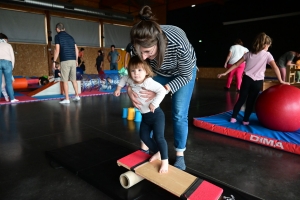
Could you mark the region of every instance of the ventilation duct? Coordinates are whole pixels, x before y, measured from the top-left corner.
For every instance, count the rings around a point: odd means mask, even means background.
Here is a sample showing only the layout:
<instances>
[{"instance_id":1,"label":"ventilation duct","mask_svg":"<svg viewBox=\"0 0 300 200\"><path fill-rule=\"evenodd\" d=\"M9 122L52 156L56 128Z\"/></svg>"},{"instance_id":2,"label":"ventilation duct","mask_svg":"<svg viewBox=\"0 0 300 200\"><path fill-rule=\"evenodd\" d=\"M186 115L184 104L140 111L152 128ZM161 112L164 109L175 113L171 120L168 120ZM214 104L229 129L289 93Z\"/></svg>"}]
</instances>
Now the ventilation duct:
<instances>
[{"instance_id":1,"label":"ventilation duct","mask_svg":"<svg viewBox=\"0 0 300 200\"><path fill-rule=\"evenodd\" d=\"M59 11L76 14L86 15L94 17L98 17L104 19L116 20L123 21L131 21L131 23L134 19L132 15L121 13L114 12L103 10L90 8L71 4L57 1L53 0L5 0L7 1L0 0L0 1L8 4L25 6L50 10Z\"/></svg>"}]
</instances>

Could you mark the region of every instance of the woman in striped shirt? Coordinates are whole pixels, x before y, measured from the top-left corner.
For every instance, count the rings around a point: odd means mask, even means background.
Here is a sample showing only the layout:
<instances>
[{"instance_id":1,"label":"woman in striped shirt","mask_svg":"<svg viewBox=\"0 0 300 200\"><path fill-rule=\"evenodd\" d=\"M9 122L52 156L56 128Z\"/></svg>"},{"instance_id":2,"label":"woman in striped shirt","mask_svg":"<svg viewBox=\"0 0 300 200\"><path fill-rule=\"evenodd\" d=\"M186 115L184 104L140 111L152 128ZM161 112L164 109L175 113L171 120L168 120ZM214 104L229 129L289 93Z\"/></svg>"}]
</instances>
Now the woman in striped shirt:
<instances>
[{"instance_id":1,"label":"woman in striped shirt","mask_svg":"<svg viewBox=\"0 0 300 200\"><path fill-rule=\"evenodd\" d=\"M130 33L135 52L134 53L144 60L148 61L153 70L156 75L153 79L165 86L166 92L172 92L172 113L174 137L174 145L176 152L176 159L174 166L180 169L185 170L184 152L186 148L186 144L188 133L188 110L194 86L197 71L196 62L196 56L193 48L186 36L185 32L178 27L167 25L160 25L156 22L150 7L145 5L140 11L139 14L141 21L134 25ZM135 107L139 108L140 102L136 100L137 95L129 88L127 92ZM152 91L143 90L139 93L143 93L145 98L152 99L156 96ZM142 143L142 149L147 150L148 148Z\"/></svg>"}]
</instances>

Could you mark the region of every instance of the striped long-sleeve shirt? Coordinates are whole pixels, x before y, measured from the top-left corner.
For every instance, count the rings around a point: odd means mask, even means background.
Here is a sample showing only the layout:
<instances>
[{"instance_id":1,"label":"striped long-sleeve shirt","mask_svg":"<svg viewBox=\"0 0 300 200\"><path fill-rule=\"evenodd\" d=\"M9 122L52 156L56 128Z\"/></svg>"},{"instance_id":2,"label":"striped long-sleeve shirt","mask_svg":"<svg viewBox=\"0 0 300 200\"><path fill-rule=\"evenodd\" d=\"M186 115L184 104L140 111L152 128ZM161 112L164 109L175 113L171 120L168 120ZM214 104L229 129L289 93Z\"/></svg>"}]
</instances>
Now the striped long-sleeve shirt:
<instances>
[{"instance_id":1,"label":"striped long-sleeve shirt","mask_svg":"<svg viewBox=\"0 0 300 200\"><path fill-rule=\"evenodd\" d=\"M185 32L181 29L175 26L167 25L161 25L162 30L165 34L168 40L165 56L161 67L157 67L157 62L155 59L149 61L153 71L157 74L167 77L176 77L175 79L168 83L171 89L172 94L177 91L177 90L185 85L192 79L193 69L196 65L196 57L194 49L187 38Z\"/></svg>"}]
</instances>

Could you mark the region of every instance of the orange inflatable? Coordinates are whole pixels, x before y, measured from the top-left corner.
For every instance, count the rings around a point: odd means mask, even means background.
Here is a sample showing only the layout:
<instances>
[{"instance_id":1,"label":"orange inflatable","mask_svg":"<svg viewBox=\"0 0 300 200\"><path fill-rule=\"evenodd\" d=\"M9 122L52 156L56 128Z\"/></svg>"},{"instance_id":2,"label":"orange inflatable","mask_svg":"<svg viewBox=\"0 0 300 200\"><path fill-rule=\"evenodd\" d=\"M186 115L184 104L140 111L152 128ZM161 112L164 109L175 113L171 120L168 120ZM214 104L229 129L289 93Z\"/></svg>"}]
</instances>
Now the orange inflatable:
<instances>
[{"instance_id":1,"label":"orange inflatable","mask_svg":"<svg viewBox=\"0 0 300 200\"><path fill-rule=\"evenodd\" d=\"M28 83L26 78L15 78L15 81L13 81L13 88L14 90L21 89L26 89L28 87Z\"/></svg>"}]
</instances>

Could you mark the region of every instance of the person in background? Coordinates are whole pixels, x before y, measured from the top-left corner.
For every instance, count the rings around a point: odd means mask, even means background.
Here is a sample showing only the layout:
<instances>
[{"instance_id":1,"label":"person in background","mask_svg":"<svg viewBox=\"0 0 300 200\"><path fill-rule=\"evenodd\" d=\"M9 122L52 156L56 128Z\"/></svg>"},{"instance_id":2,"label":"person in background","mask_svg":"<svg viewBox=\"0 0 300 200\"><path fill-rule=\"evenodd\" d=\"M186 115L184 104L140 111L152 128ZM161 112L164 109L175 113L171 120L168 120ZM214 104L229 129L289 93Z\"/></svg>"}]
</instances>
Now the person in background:
<instances>
[{"instance_id":1,"label":"person in background","mask_svg":"<svg viewBox=\"0 0 300 200\"><path fill-rule=\"evenodd\" d=\"M83 60L80 65L81 66L79 66L83 73L84 75L85 73L86 67L85 66L85 62Z\"/></svg>"},{"instance_id":2,"label":"person in background","mask_svg":"<svg viewBox=\"0 0 300 200\"><path fill-rule=\"evenodd\" d=\"M249 119L253 109L256 100L263 85L264 78L267 64L271 66L275 73L278 79L281 84L290 84L283 81L281 77L280 72L276 64L272 55L268 50L272 43L272 39L264 33L258 34L253 43L251 52L248 52L240 59L234 64L224 73L216 75L219 78L225 76L230 72L238 67L242 63L246 61L246 66L244 72L241 88L240 94L238 99L233 109L233 112L230 121L232 123L236 123L237 121L236 119L239 112L244 103L246 102L246 106L244 115L243 120L243 125L249 125Z\"/></svg>"},{"instance_id":3,"label":"person in background","mask_svg":"<svg viewBox=\"0 0 300 200\"><path fill-rule=\"evenodd\" d=\"M115 49L115 45L111 45L111 51L108 53L107 58L110 63L110 70L118 70L118 62L119 62L121 58L119 52Z\"/></svg>"},{"instance_id":4,"label":"person in background","mask_svg":"<svg viewBox=\"0 0 300 200\"><path fill-rule=\"evenodd\" d=\"M100 74L102 73L104 63L103 58L103 54L102 50L98 50L98 55L96 59L96 63L95 66L99 75Z\"/></svg>"},{"instance_id":5,"label":"person in background","mask_svg":"<svg viewBox=\"0 0 300 200\"><path fill-rule=\"evenodd\" d=\"M300 69L300 58L299 58L295 60L296 69ZM296 71L296 82L299 83L300 83L300 71Z\"/></svg>"},{"instance_id":6,"label":"person in background","mask_svg":"<svg viewBox=\"0 0 300 200\"><path fill-rule=\"evenodd\" d=\"M128 62L133 55L133 47L132 43L129 43L126 48L125 50L126 52L124 62L124 68L126 68L127 70Z\"/></svg>"},{"instance_id":7,"label":"person in background","mask_svg":"<svg viewBox=\"0 0 300 200\"><path fill-rule=\"evenodd\" d=\"M80 48L78 55L78 66L80 66L82 64L84 55L84 48Z\"/></svg>"},{"instance_id":8,"label":"person in background","mask_svg":"<svg viewBox=\"0 0 300 200\"><path fill-rule=\"evenodd\" d=\"M60 57L61 75L61 81L63 82L65 95L65 99L59 102L63 104L68 104L70 103L68 91L68 81L70 80L72 83L75 92L75 96L72 101L80 101L80 98L78 92L78 87L76 77L76 68L78 65L77 59L78 57L78 49L76 44L75 41L72 36L67 33L66 32L63 24L61 23L57 23L56 26L57 35L55 37L55 48L53 64L53 68L55 68L55 63L58 58L58 56Z\"/></svg>"},{"instance_id":9,"label":"person in background","mask_svg":"<svg viewBox=\"0 0 300 200\"><path fill-rule=\"evenodd\" d=\"M54 79L55 82L60 82L61 81L61 77L60 79L61 75L60 69L60 65L57 61L55 64Z\"/></svg>"},{"instance_id":10,"label":"person in background","mask_svg":"<svg viewBox=\"0 0 300 200\"><path fill-rule=\"evenodd\" d=\"M279 67L279 68L281 75L282 80L286 81L286 68L288 65L292 65L293 64L293 60L295 57L298 58L300 57L300 53L299 53L300 51L289 51L280 56L276 63Z\"/></svg>"},{"instance_id":11,"label":"person in background","mask_svg":"<svg viewBox=\"0 0 300 200\"><path fill-rule=\"evenodd\" d=\"M64 91L63 82L61 80L61 76L60 65L57 61L55 64L54 78L54 82L59 82L60 84L60 86L61 94L65 95L63 94L65 94Z\"/></svg>"},{"instance_id":12,"label":"person in background","mask_svg":"<svg viewBox=\"0 0 300 200\"><path fill-rule=\"evenodd\" d=\"M48 84L50 81L49 82L49 77L47 76L43 76L39 77L39 85L43 85L43 86Z\"/></svg>"},{"instance_id":13,"label":"person in background","mask_svg":"<svg viewBox=\"0 0 300 200\"><path fill-rule=\"evenodd\" d=\"M11 103L14 103L20 101L17 99L15 99L14 94L14 92L12 84L13 78L12 73L13 67L14 69L15 59L13 49L11 45L9 44L8 43L8 38L5 34L1 33L0 34L0 82L3 86L3 82L2 79L4 78L6 86L7 92L9 99L5 99L8 100L10 100Z\"/></svg>"},{"instance_id":14,"label":"person in background","mask_svg":"<svg viewBox=\"0 0 300 200\"><path fill-rule=\"evenodd\" d=\"M243 46L243 43L241 39L236 39L233 46L230 47L229 52L226 59L224 66L224 68L229 68L241 58L245 53L249 51L248 49ZM228 76L226 85L224 88L227 92L230 88L230 86L232 82L233 77L235 76L236 78L236 91L239 92L241 86L243 73L245 66L245 62L242 62L236 69L231 71Z\"/></svg>"},{"instance_id":15,"label":"person in background","mask_svg":"<svg viewBox=\"0 0 300 200\"><path fill-rule=\"evenodd\" d=\"M174 144L176 155L174 166L182 170L186 170L186 166L184 158L184 151L186 150L186 146L188 134L188 111L194 87L197 70L196 63L196 55L193 47L189 41L184 31L178 27L170 25L159 25L149 6L144 6L139 12L139 16L140 20L132 27L130 34L131 39L134 49L134 54L139 56L143 60L147 61L156 75L153 79L163 85L168 92L172 93L172 114L174 137ZM137 98L138 94L128 87L128 94L134 106L139 108L141 103ZM155 92L148 90L143 90L138 93L143 94L143 97L149 100L153 99L156 95ZM147 151L148 147L141 142L141 149Z\"/></svg>"}]
</instances>

